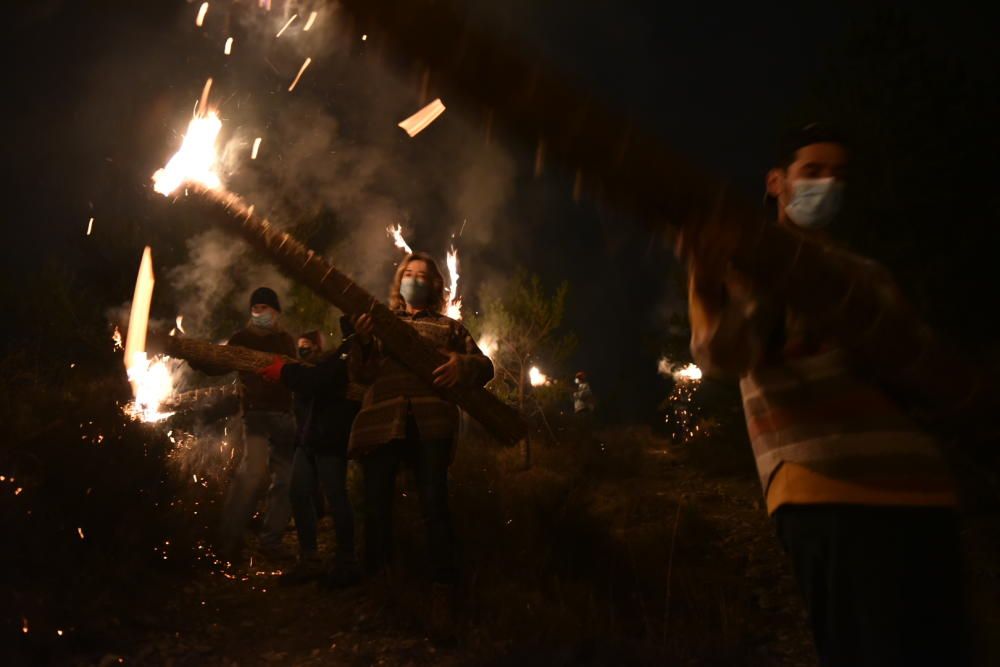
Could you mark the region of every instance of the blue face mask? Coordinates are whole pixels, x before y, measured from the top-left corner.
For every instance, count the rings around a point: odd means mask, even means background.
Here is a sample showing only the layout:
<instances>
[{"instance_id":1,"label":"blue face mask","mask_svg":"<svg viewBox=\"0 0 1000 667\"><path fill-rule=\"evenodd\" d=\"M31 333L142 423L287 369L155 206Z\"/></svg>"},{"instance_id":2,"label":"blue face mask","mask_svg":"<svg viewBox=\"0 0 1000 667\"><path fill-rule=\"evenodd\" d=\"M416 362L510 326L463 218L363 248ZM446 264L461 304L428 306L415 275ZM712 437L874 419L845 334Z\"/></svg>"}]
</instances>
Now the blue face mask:
<instances>
[{"instance_id":1,"label":"blue face mask","mask_svg":"<svg viewBox=\"0 0 1000 667\"><path fill-rule=\"evenodd\" d=\"M261 314L255 314L251 313L251 320L254 325L263 328L271 328L274 324L274 317L272 312L268 311Z\"/></svg>"},{"instance_id":2,"label":"blue face mask","mask_svg":"<svg viewBox=\"0 0 1000 667\"><path fill-rule=\"evenodd\" d=\"M426 280L415 278L411 276L406 276L402 278L400 285L400 294L407 304L415 308L425 308L428 304L430 293L430 285Z\"/></svg>"},{"instance_id":3,"label":"blue face mask","mask_svg":"<svg viewBox=\"0 0 1000 667\"><path fill-rule=\"evenodd\" d=\"M836 216L839 212L843 197L844 185L830 177L820 179L799 179L792 184L793 190L791 199L785 208L785 212L796 225L808 229L817 229L827 226Z\"/></svg>"}]
</instances>

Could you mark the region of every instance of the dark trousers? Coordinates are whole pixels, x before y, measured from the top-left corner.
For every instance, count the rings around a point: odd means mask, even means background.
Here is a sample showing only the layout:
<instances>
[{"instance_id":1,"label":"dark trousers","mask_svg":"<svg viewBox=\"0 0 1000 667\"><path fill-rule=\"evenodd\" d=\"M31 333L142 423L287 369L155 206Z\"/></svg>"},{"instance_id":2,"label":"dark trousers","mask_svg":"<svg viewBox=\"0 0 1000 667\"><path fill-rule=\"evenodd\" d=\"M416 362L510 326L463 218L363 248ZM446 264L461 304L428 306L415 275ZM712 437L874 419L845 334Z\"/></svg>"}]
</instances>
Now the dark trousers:
<instances>
[{"instance_id":1,"label":"dark trousers","mask_svg":"<svg viewBox=\"0 0 1000 667\"><path fill-rule=\"evenodd\" d=\"M451 459L452 440L421 440L417 436L385 444L361 459L364 477L365 521L365 565L369 572L377 572L393 560L393 531L392 510L397 472L402 465L411 467L414 472L425 527L431 565L431 575L434 582L453 583L457 575L454 534L448 502L448 469Z\"/></svg>"},{"instance_id":2,"label":"dark trousers","mask_svg":"<svg viewBox=\"0 0 1000 667\"><path fill-rule=\"evenodd\" d=\"M947 665L954 666L969 664L965 651L959 539L956 512L946 508L921 508L838 505L781 505L774 515L778 536L793 562L795 574L807 605L821 666L839 667Z\"/></svg>"},{"instance_id":3,"label":"dark trousers","mask_svg":"<svg viewBox=\"0 0 1000 667\"><path fill-rule=\"evenodd\" d=\"M336 537L336 561L349 562L355 560L354 530L354 519L346 484L348 463L346 456L330 453L319 453L299 447L295 451L292 467L290 498L301 552L304 554L317 551L317 498L325 494L333 518Z\"/></svg>"}]
</instances>

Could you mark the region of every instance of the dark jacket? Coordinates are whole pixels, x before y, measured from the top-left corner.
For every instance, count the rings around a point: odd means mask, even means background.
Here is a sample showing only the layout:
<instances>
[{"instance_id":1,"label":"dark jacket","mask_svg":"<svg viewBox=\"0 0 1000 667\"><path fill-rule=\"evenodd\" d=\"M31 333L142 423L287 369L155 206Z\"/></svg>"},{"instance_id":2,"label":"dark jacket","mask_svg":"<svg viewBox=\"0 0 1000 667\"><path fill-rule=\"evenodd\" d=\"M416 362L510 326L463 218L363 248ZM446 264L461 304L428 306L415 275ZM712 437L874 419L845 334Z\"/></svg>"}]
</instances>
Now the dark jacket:
<instances>
[{"instance_id":1,"label":"dark jacket","mask_svg":"<svg viewBox=\"0 0 1000 667\"><path fill-rule=\"evenodd\" d=\"M292 412L292 394L285 386L267 381L258 374L251 372L240 372L239 376L242 387L242 408L244 412ZM239 330L226 343L259 351L295 357L295 341L287 331L262 329L251 324ZM221 375L231 372L227 369L199 366L194 368L209 375Z\"/></svg>"},{"instance_id":2,"label":"dark jacket","mask_svg":"<svg viewBox=\"0 0 1000 667\"><path fill-rule=\"evenodd\" d=\"M299 424L297 445L315 453L346 456L347 446L353 422L360 408L360 401L347 398L349 377L346 357L349 341L335 351L320 357L315 366L288 364L282 368L281 382L295 393L296 416Z\"/></svg>"}]
</instances>

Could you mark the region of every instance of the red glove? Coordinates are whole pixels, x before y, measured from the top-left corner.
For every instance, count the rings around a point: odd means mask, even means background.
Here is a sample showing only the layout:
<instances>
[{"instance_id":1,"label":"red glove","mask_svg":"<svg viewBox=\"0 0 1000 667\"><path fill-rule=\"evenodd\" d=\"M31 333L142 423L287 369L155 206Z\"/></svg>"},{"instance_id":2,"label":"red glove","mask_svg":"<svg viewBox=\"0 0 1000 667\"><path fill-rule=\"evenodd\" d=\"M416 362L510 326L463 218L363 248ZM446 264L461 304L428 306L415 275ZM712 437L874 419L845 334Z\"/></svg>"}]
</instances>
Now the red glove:
<instances>
[{"instance_id":1,"label":"red glove","mask_svg":"<svg viewBox=\"0 0 1000 667\"><path fill-rule=\"evenodd\" d=\"M279 356L275 356L271 364L257 371L265 380L272 382L280 382L282 369L287 363L283 357Z\"/></svg>"}]
</instances>

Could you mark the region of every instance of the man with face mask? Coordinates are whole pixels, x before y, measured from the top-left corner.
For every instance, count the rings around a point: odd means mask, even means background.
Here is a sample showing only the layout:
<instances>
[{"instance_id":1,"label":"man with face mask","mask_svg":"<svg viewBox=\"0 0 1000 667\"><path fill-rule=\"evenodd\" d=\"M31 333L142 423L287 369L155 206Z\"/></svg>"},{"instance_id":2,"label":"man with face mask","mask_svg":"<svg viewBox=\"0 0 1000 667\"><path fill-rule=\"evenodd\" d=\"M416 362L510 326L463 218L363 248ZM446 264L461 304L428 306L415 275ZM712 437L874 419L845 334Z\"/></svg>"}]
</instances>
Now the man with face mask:
<instances>
[{"instance_id":1,"label":"man with face mask","mask_svg":"<svg viewBox=\"0 0 1000 667\"><path fill-rule=\"evenodd\" d=\"M244 442L244 452L227 492L223 507L220 554L231 560L239 559L246 528L254 512L260 487L269 481L266 500L267 506L260 538L260 551L276 560L288 556L282 542L283 534L291 519L289 488L296 431L292 408L292 393L282 385L268 382L256 373L240 372ZM246 325L231 336L227 343L260 351L290 356L296 355L295 340L280 326L281 306L276 292L268 287L259 287L250 296L250 318ZM211 375L227 374L227 369L199 367L196 369Z\"/></svg>"},{"instance_id":2,"label":"man with face mask","mask_svg":"<svg viewBox=\"0 0 1000 667\"><path fill-rule=\"evenodd\" d=\"M962 610L955 485L936 441L908 418L903 407L858 366L851 353L828 335L821 324L799 316L772 295L761 292L729 264L724 239L705 237L678 247L689 268L689 300L693 358L707 375L739 377L745 416L768 508L806 601L821 665L962 665ZM767 179L767 194L777 206L777 224L813 243L832 244L827 229L835 230L845 188L848 154L844 141L828 128L812 125L790 135ZM855 256L859 285L901 298L886 271L869 260Z\"/></svg>"}]
</instances>

